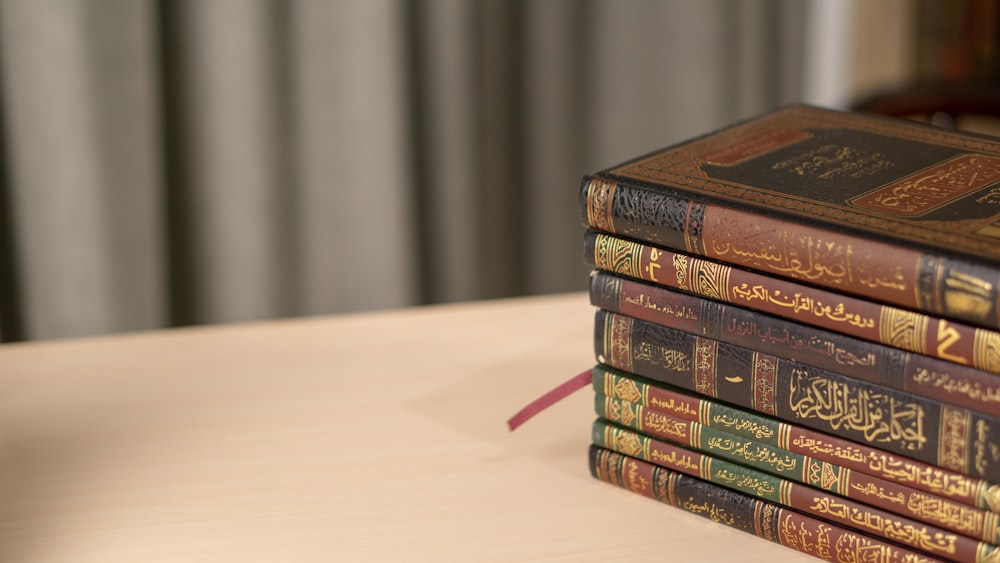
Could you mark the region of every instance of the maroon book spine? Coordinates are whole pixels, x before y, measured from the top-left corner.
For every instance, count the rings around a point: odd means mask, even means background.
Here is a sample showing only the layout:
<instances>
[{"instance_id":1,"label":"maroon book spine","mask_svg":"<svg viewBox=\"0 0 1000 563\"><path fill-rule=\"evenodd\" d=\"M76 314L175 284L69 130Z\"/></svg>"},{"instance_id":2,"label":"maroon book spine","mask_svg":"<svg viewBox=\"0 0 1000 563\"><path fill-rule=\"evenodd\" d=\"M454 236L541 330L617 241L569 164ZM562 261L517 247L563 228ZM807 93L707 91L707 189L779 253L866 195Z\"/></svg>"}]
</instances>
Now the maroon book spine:
<instances>
[{"instance_id":1,"label":"maroon book spine","mask_svg":"<svg viewBox=\"0 0 1000 563\"><path fill-rule=\"evenodd\" d=\"M590 301L600 308L829 370L929 398L989 414L1000 410L1000 376L969 367L815 327L810 327L779 317L653 284L641 282L596 269L590 278Z\"/></svg>"},{"instance_id":2,"label":"maroon book spine","mask_svg":"<svg viewBox=\"0 0 1000 563\"><path fill-rule=\"evenodd\" d=\"M669 250L588 230L585 236L585 261L595 268L689 292L709 298L746 307L881 344L1000 374L1000 332L980 328L829 291L690 256Z\"/></svg>"},{"instance_id":3,"label":"maroon book spine","mask_svg":"<svg viewBox=\"0 0 1000 563\"><path fill-rule=\"evenodd\" d=\"M685 420L697 422L704 426L718 428L726 432L844 467L850 470L877 477L967 505L1000 513L1000 486L972 477L956 473L931 464L844 439L723 403L716 400L662 384L624 372L599 365L592 369L592 383L595 394L612 397Z\"/></svg>"},{"instance_id":4,"label":"maroon book spine","mask_svg":"<svg viewBox=\"0 0 1000 563\"><path fill-rule=\"evenodd\" d=\"M860 561L877 561L881 563L921 563L941 560L921 552L904 548L889 542L785 508L775 504L609 450L592 445L589 452L589 465L592 475L600 480L725 525L822 559L838 563L856 563Z\"/></svg>"},{"instance_id":5,"label":"maroon book spine","mask_svg":"<svg viewBox=\"0 0 1000 563\"><path fill-rule=\"evenodd\" d=\"M761 499L804 512L817 515L841 525L941 557L963 563L979 563L987 561L999 554L997 546L889 512L828 492L806 486L725 460L719 457L653 438L600 419L594 422L592 434L594 444L662 467L721 485Z\"/></svg>"},{"instance_id":6,"label":"maroon book spine","mask_svg":"<svg viewBox=\"0 0 1000 563\"><path fill-rule=\"evenodd\" d=\"M671 384L782 419L990 481L1000 482L1000 450L995 435L1000 424L992 417L845 376L622 315L597 310L595 326L595 348L598 361L618 369Z\"/></svg>"}]
</instances>

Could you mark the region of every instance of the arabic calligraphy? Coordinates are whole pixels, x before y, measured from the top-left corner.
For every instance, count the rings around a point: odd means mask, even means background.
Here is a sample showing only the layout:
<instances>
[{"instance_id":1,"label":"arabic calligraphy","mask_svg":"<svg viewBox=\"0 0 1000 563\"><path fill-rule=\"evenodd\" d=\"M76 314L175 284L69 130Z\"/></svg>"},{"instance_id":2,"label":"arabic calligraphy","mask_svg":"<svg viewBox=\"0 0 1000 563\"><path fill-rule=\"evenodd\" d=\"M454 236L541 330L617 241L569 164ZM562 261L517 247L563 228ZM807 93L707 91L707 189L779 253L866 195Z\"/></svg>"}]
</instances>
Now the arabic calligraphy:
<instances>
[{"instance_id":1,"label":"arabic calligraphy","mask_svg":"<svg viewBox=\"0 0 1000 563\"><path fill-rule=\"evenodd\" d=\"M738 440L729 438L712 436L707 440L707 448L713 451L721 452L727 457L741 459L754 464L762 466L779 473L785 473L794 472L798 465L799 455L783 451L779 452L766 445L747 440Z\"/></svg>"},{"instance_id":2,"label":"arabic calligraphy","mask_svg":"<svg viewBox=\"0 0 1000 563\"><path fill-rule=\"evenodd\" d=\"M950 374L931 371L920 367L911 376L912 381L916 383L930 385L951 394L960 394L974 400L986 403L1000 403L1000 387L985 387L980 382L972 381L967 378L957 377Z\"/></svg>"},{"instance_id":3,"label":"arabic calligraphy","mask_svg":"<svg viewBox=\"0 0 1000 563\"><path fill-rule=\"evenodd\" d=\"M957 536L953 534L936 532L932 535L926 527L912 525L871 510L862 510L855 505L844 502L829 496L813 497L809 510L816 512L852 525L860 529L867 529L889 539L898 541L931 552L954 554Z\"/></svg>"},{"instance_id":4,"label":"arabic calligraphy","mask_svg":"<svg viewBox=\"0 0 1000 563\"><path fill-rule=\"evenodd\" d=\"M919 404L902 401L890 395L880 393L864 388L858 388L845 382L832 380L800 368L791 369L789 380L789 407L799 418L823 420L834 430L846 429L861 433L868 442L892 442L910 451L921 450L928 441L924 429L925 411Z\"/></svg>"},{"instance_id":5,"label":"arabic calligraphy","mask_svg":"<svg viewBox=\"0 0 1000 563\"><path fill-rule=\"evenodd\" d=\"M838 323L844 323L861 328L871 328L875 326L875 319L847 311L844 303L838 303L832 306L823 303L822 301L798 292L790 294L784 293L780 290L771 290L762 285L750 285L745 282L732 288L732 294L748 303L756 301L761 301L791 310L794 315L808 313L818 317L822 317Z\"/></svg>"}]
</instances>

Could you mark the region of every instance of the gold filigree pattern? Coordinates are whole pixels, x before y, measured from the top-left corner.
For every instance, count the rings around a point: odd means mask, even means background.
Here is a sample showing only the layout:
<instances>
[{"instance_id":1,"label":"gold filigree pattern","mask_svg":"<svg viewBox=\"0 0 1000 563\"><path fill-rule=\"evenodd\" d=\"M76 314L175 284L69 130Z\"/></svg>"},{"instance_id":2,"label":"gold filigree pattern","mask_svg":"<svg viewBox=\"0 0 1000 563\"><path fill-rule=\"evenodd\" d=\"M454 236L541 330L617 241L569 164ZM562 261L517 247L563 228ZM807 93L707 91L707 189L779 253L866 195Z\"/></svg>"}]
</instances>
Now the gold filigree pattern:
<instances>
[{"instance_id":1,"label":"gold filigree pattern","mask_svg":"<svg viewBox=\"0 0 1000 563\"><path fill-rule=\"evenodd\" d=\"M597 263L599 268L635 278L642 278L641 267L642 244L621 239L615 239L598 234L598 252L602 253L600 259Z\"/></svg>"},{"instance_id":2,"label":"gold filigree pattern","mask_svg":"<svg viewBox=\"0 0 1000 563\"><path fill-rule=\"evenodd\" d=\"M978 368L982 369L991 373L1000 373L1000 335L996 332L977 328L974 337L974 365Z\"/></svg>"},{"instance_id":3,"label":"gold filigree pattern","mask_svg":"<svg viewBox=\"0 0 1000 563\"><path fill-rule=\"evenodd\" d=\"M637 403L643 398L635 382L630 380L621 379L617 381L614 387L614 395L621 399L633 403Z\"/></svg>"},{"instance_id":4,"label":"gold filigree pattern","mask_svg":"<svg viewBox=\"0 0 1000 563\"><path fill-rule=\"evenodd\" d=\"M588 183L587 192L587 211L589 224L600 231L615 233L612 219L611 208L615 190L617 186L615 182L603 179L593 179Z\"/></svg>"},{"instance_id":5,"label":"gold filigree pattern","mask_svg":"<svg viewBox=\"0 0 1000 563\"><path fill-rule=\"evenodd\" d=\"M718 263L697 259L692 259L691 269L694 273L692 280L692 291L697 294L717 300L729 302L731 298L728 291L731 268Z\"/></svg>"},{"instance_id":6,"label":"gold filigree pattern","mask_svg":"<svg viewBox=\"0 0 1000 563\"><path fill-rule=\"evenodd\" d=\"M928 316L912 312L888 307L882 307L880 323L880 338L882 343L898 348L915 352L921 354L926 354L925 346L928 323Z\"/></svg>"},{"instance_id":7,"label":"gold filigree pattern","mask_svg":"<svg viewBox=\"0 0 1000 563\"><path fill-rule=\"evenodd\" d=\"M963 473L967 472L968 468L967 459L967 447L969 435L971 428L971 416L969 412L959 409L947 406L942 409L939 442L939 462L942 467Z\"/></svg>"}]
</instances>

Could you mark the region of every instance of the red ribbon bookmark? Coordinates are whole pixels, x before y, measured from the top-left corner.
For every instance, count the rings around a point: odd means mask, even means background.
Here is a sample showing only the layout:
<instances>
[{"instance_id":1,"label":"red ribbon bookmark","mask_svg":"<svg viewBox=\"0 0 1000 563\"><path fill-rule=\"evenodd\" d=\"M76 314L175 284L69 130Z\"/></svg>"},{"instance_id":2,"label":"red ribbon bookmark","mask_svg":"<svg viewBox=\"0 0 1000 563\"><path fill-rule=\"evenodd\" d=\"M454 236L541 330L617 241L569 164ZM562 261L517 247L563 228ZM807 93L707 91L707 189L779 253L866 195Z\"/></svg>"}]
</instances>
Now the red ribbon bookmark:
<instances>
[{"instance_id":1,"label":"red ribbon bookmark","mask_svg":"<svg viewBox=\"0 0 1000 563\"><path fill-rule=\"evenodd\" d=\"M533 401L521 409L507 421L510 432L514 430L529 419L578 390L590 385L592 381L592 370L589 369L573 377Z\"/></svg>"}]
</instances>

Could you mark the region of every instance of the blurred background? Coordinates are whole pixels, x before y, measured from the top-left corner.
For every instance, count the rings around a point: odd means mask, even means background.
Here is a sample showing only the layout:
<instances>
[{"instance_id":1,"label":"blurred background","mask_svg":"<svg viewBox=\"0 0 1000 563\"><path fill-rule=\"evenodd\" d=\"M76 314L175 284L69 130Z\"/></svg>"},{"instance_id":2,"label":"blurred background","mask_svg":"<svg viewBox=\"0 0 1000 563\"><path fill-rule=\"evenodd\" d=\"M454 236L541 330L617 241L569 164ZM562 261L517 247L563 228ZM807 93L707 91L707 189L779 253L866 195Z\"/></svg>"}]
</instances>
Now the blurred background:
<instances>
[{"instance_id":1,"label":"blurred background","mask_svg":"<svg viewBox=\"0 0 1000 563\"><path fill-rule=\"evenodd\" d=\"M579 290L585 286L577 196L581 175L791 102L917 115L954 126L961 110L988 117L996 73L997 13L994 1L864 0L543 0L0 0L0 339L10 342Z\"/></svg>"}]
</instances>

